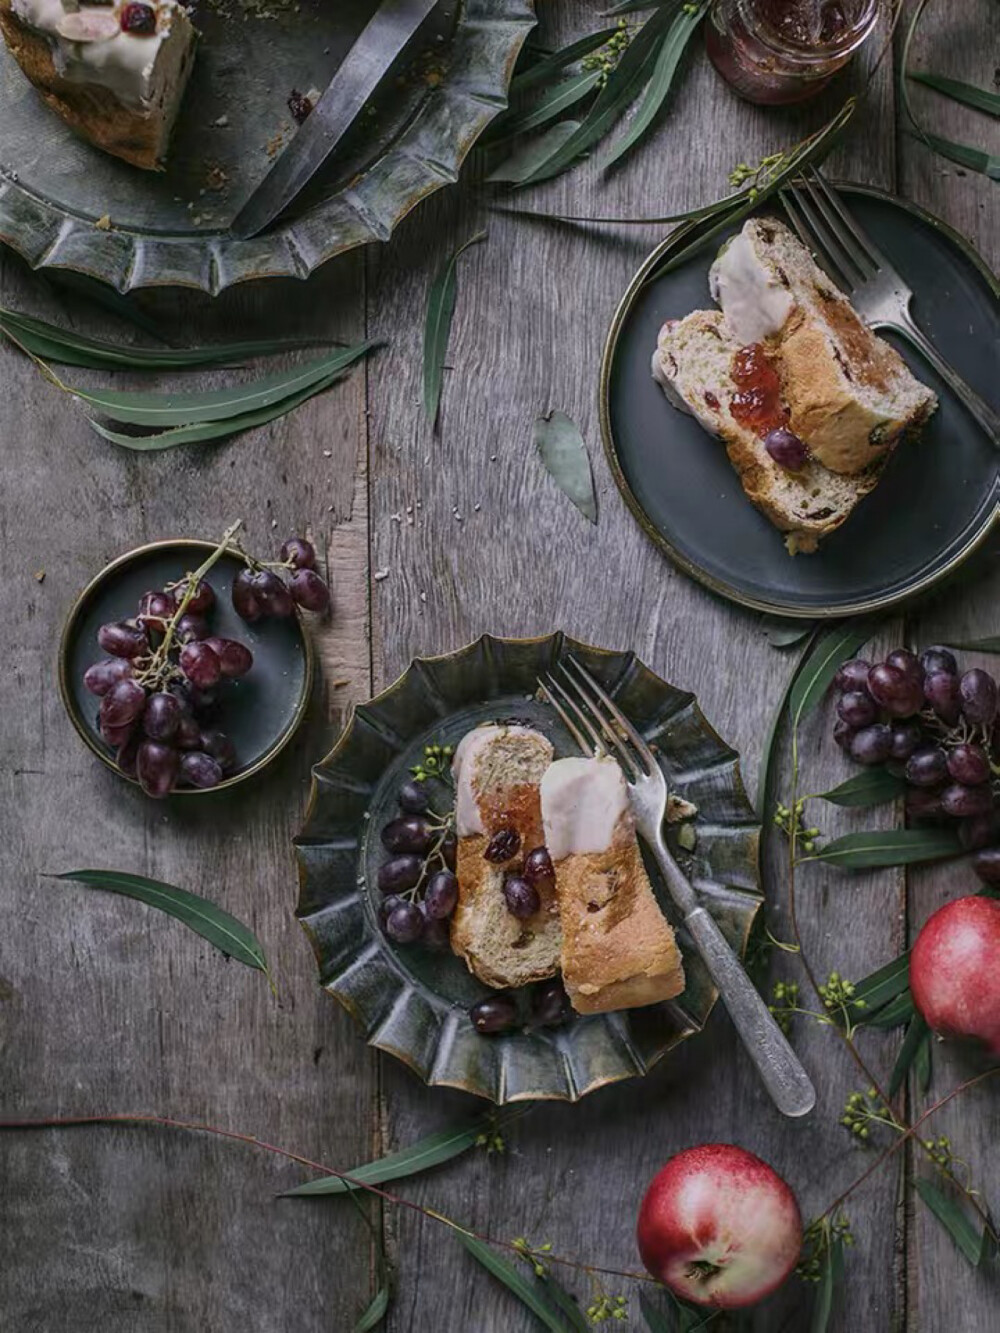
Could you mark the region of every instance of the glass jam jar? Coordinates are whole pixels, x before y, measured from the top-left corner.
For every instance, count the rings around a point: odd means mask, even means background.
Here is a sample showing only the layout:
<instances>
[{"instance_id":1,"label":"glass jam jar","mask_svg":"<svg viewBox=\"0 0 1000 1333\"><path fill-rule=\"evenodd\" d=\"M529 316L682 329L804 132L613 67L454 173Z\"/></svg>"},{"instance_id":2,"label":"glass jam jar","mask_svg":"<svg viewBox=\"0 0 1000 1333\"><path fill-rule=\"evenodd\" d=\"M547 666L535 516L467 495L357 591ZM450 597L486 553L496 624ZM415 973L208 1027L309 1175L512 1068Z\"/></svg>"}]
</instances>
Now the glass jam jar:
<instances>
[{"instance_id":1,"label":"glass jam jar","mask_svg":"<svg viewBox=\"0 0 1000 1333\"><path fill-rule=\"evenodd\" d=\"M706 24L706 46L714 66L741 96L753 102L772 105L796 102L815 96L848 61L875 28L882 0L715 0Z\"/></svg>"}]
</instances>

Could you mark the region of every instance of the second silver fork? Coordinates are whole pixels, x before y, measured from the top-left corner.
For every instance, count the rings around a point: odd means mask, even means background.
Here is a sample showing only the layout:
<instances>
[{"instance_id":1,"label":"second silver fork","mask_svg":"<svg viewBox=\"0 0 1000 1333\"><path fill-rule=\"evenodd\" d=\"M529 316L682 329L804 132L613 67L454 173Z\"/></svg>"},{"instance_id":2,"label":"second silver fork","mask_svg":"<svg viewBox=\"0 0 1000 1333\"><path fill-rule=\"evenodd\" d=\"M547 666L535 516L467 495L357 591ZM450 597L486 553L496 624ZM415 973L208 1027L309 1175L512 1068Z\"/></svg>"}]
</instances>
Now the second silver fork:
<instances>
[{"instance_id":1,"label":"second silver fork","mask_svg":"<svg viewBox=\"0 0 1000 1333\"><path fill-rule=\"evenodd\" d=\"M569 666L560 662L561 682L550 675L539 682L542 690L585 754L603 750L617 760L628 785L637 830L652 851L677 909L729 1011L732 1021L776 1106L786 1116L797 1117L809 1113L817 1097L811 1081L758 991L753 985L714 918L706 910L668 848L663 833L668 793L664 772L644 739L604 690L575 658L569 657Z\"/></svg>"}]
</instances>

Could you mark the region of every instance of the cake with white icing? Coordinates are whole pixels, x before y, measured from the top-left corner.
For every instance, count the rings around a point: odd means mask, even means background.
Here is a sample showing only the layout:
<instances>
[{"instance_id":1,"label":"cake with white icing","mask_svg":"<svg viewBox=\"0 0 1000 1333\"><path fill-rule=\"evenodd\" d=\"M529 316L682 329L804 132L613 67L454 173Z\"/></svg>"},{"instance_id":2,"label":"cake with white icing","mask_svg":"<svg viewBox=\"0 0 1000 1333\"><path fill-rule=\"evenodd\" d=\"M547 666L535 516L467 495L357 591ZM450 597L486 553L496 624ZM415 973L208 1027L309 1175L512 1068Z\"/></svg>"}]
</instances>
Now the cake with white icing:
<instances>
[{"instance_id":1,"label":"cake with white icing","mask_svg":"<svg viewBox=\"0 0 1000 1333\"><path fill-rule=\"evenodd\" d=\"M81 3L76 0L0 0L0 29L14 58L51 108L79 134L102 149L143 169L162 169L172 131L193 62L197 34L183 5L174 0L140 3L116 1Z\"/></svg>"}]
</instances>

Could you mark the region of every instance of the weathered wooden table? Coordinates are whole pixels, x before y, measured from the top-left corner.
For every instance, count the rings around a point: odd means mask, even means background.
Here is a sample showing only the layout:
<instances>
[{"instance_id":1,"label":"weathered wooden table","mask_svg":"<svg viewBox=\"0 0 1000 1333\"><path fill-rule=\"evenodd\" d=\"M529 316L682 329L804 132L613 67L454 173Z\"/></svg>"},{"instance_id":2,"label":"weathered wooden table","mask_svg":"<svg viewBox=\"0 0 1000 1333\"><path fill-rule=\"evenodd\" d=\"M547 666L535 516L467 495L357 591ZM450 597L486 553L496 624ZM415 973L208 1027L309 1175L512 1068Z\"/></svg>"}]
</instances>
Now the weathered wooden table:
<instances>
[{"instance_id":1,"label":"weathered wooden table","mask_svg":"<svg viewBox=\"0 0 1000 1333\"><path fill-rule=\"evenodd\" d=\"M595 395L602 339L617 299L656 231L562 228L501 217L472 170L466 182L413 214L390 246L345 257L305 286L261 286L210 304L173 295L145 302L179 335L197 340L285 331L388 342L366 367L289 418L227 444L139 457L99 442L74 406L9 349L0 350L4 591L0 935L0 1112L6 1116L141 1111L233 1128L345 1169L467 1115L471 1099L423 1087L401 1066L368 1050L349 1017L318 989L311 952L292 916L296 889L290 842L302 818L311 764L329 748L349 704L390 682L414 654L448 650L484 632L533 634L559 627L597 643L632 648L664 676L696 691L708 718L743 754L751 786L764 735L793 663L766 643L756 617L715 600L672 569L629 517L599 450ZM13 1331L348 1330L374 1291L372 1239L350 1202L276 1201L304 1172L263 1151L209 1137L154 1129L116 1128L5 1134L0 1141L0 1325ZM55 691L55 650L64 616L83 583L118 551L167 534L211 536L242 514L255 549L312 523L336 586L337 614L319 636L324 683L296 745L268 775L229 797L152 805L94 761L73 733ZM766 1156L793 1184L807 1216L820 1212L869 1160L837 1123L857 1075L830 1031L799 1020L794 1039L819 1088L819 1107L804 1123L783 1122L769 1105L720 1008L708 1028L642 1081L609 1088L576 1106L540 1105L510 1129L504 1156L475 1153L401 1187L408 1195L497 1237L525 1236L592 1263L635 1268L634 1215L646 1182L672 1152L701 1140L733 1140ZM866 1333L892 1329L985 1333L1000 1324L997 1277L973 1272L890 1165L852 1196L848 1284L832 1326ZM603 180L586 164L539 193L549 203L602 214L668 211L717 197L732 166L792 141L823 112L759 112L732 97L696 50L671 113L642 150ZM817 970L859 977L895 955L934 905L972 886L968 870L806 875L800 895L806 945ZM936 158L905 129L888 64L832 167L834 174L890 188L950 221L995 264L1000 255L998 187ZM405 1210L375 1210L396 1278L388 1329L528 1330L533 1317L477 1266L444 1227ZM135 904L42 877L79 865L135 869L209 895L255 926L275 963L281 999L175 924ZM992 0L969 0L928 14L913 54L917 64L988 87L994 78L1000 17ZM422 318L429 281L455 245L486 224L491 235L463 259L439 438L431 435L420 408ZM944 594L876 630L882 644L997 632L995 547ZM593 459L602 513L590 526L553 485L532 454L531 421L556 407L582 424ZM986 1084L935 1117L988 1199L1000 1208L1000 1088ZM0 260L0 301L97 328L101 312L47 289L8 256ZM756 1315L755 1329L805 1329L812 1292L796 1280ZM811 791L845 775L822 718L806 732L805 758ZM915 90L941 134L985 142L992 122ZM939 1045L930 1093L911 1092L911 1114L968 1074L969 1057ZM544 36L559 41L596 26L595 6L565 2L544 16ZM768 860L771 929L786 934L782 873ZM891 1066L899 1036L861 1036L879 1069ZM827 833L873 820L824 813ZM797 976L797 960L779 954L775 974Z\"/></svg>"}]
</instances>

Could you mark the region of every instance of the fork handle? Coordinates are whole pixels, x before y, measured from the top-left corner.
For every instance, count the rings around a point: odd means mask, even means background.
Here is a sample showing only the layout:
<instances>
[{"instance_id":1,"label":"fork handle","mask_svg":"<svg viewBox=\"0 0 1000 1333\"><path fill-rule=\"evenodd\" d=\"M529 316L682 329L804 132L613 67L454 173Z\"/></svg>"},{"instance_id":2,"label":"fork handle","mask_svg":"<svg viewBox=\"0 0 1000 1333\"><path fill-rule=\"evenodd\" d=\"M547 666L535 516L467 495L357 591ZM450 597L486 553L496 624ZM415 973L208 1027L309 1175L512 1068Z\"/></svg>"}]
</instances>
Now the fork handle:
<instances>
[{"instance_id":1,"label":"fork handle","mask_svg":"<svg viewBox=\"0 0 1000 1333\"><path fill-rule=\"evenodd\" d=\"M801 1117L814 1108L816 1095L812 1082L715 920L698 902L692 887L681 871L659 833L651 842L657 861L697 948L728 1010L733 1023L777 1108L788 1117Z\"/></svg>"},{"instance_id":2,"label":"fork handle","mask_svg":"<svg viewBox=\"0 0 1000 1333\"><path fill-rule=\"evenodd\" d=\"M993 444L1000 447L1000 415L972 390L950 365L942 358L933 345L913 320L908 311L903 311L901 315L890 320L873 322L872 327L888 327L898 331L921 352L985 431Z\"/></svg>"}]
</instances>

